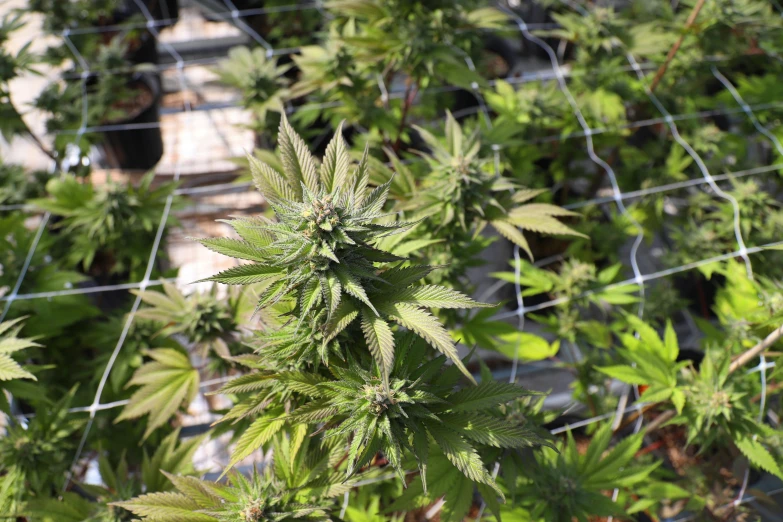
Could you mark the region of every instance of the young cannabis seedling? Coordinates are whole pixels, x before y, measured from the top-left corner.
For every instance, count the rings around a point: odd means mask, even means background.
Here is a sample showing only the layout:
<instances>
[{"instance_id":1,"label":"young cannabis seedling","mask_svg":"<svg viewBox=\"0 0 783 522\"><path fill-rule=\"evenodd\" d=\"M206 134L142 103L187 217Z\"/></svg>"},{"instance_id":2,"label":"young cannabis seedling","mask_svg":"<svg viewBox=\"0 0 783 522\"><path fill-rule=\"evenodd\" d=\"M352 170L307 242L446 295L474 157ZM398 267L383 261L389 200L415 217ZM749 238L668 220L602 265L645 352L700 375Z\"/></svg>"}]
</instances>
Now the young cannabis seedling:
<instances>
[{"instance_id":1,"label":"young cannabis seedling","mask_svg":"<svg viewBox=\"0 0 783 522\"><path fill-rule=\"evenodd\" d=\"M330 352L344 359L346 353L356 349L356 342L340 343L340 338L349 328L359 318L362 338L379 367L384 387L389 391L389 376L394 363L395 347L390 321L414 332L451 360L469 379L474 380L458 357L454 343L445 329L426 308L471 308L483 305L456 291L433 285L413 286L434 269L428 266L401 266L405 259L376 248L375 243L386 236L406 231L415 223L381 222L390 183L369 190L367 149L358 165L352 167L347 146L339 130L328 146L319 170L305 144L283 116L278 139L284 174L279 172L253 157L249 158L255 184L267 199L278 220L238 218L228 221L242 239L221 238L200 240L203 245L219 253L252 262L220 272L207 280L228 284L263 284L267 286L260 296L258 308L269 307L283 301L292 301L294 319L284 327L285 333L296 345L289 349L308 362L319 358L328 364ZM297 335L300 331L309 333L307 337Z\"/></svg>"}]
</instances>

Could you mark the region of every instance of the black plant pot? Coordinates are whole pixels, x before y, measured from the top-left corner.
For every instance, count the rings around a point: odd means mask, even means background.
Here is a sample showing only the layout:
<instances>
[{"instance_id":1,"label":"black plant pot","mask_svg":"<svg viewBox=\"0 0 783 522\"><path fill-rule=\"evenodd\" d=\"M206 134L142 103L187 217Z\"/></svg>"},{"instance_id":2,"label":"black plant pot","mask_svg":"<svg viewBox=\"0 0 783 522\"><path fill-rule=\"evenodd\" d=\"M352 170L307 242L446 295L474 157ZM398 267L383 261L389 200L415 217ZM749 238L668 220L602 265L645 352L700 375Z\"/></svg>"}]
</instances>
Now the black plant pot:
<instances>
[{"instance_id":1,"label":"black plant pot","mask_svg":"<svg viewBox=\"0 0 783 522\"><path fill-rule=\"evenodd\" d=\"M141 74L130 80L132 86L145 91L150 94L142 107L134 108L127 118L104 123L109 126L125 126L116 130L108 130L104 132L104 149L109 167L127 170L150 170L156 165L163 155L163 145L159 115L159 105L161 94L160 82L155 75Z\"/></svg>"},{"instance_id":2,"label":"black plant pot","mask_svg":"<svg viewBox=\"0 0 783 522\"><path fill-rule=\"evenodd\" d=\"M153 19L157 21L156 26L158 29L174 25L178 19L179 15L179 9L178 0L144 0L144 4L147 10ZM114 11L112 24L121 24L133 16L146 14L138 5L134 0L126 0Z\"/></svg>"},{"instance_id":3,"label":"black plant pot","mask_svg":"<svg viewBox=\"0 0 783 522\"><path fill-rule=\"evenodd\" d=\"M689 309L700 317L707 319L713 318L714 314L713 309L717 292L723 285L725 281L725 277L719 274L713 274L709 280L700 272L692 270L681 275L674 277L674 285L682 296L689 302Z\"/></svg>"},{"instance_id":4,"label":"black plant pot","mask_svg":"<svg viewBox=\"0 0 783 522\"><path fill-rule=\"evenodd\" d=\"M107 315L124 308L131 298L128 290L105 290L98 292L87 294L91 304ZM112 286L127 283L130 279L130 274L125 273L123 274L106 276L96 275L79 284L79 288L91 288L105 286Z\"/></svg>"},{"instance_id":5,"label":"black plant pot","mask_svg":"<svg viewBox=\"0 0 783 522\"><path fill-rule=\"evenodd\" d=\"M516 52L507 40L497 35L491 34L485 37L484 42L484 52L496 58L503 63L506 74L492 75L494 77L505 77L513 72L518 62L518 56ZM472 109L479 107L479 101L473 91L461 89L455 92L455 97L452 111L460 121L466 117L473 114Z\"/></svg>"},{"instance_id":6,"label":"black plant pot","mask_svg":"<svg viewBox=\"0 0 783 522\"><path fill-rule=\"evenodd\" d=\"M695 369L698 370L705 356L704 352L699 350L684 348L680 348L677 358L677 362L687 361L691 361Z\"/></svg>"},{"instance_id":7,"label":"black plant pot","mask_svg":"<svg viewBox=\"0 0 783 522\"><path fill-rule=\"evenodd\" d=\"M145 31L141 35L135 42L135 46L129 50L126 57L129 62L133 64L158 64L158 51L156 38L149 32Z\"/></svg>"},{"instance_id":8,"label":"black plant pot","mask_svg":"<svg viewBox=\"0 0 783 522\"><path fill-rule=\"evenodd\" d=\"M164 22L158 27L169 27L174 25L178 21L179 15L179 0L149 0L148 5L150 8L151 13L155 19Z\"/></svg>"}]
</instances>

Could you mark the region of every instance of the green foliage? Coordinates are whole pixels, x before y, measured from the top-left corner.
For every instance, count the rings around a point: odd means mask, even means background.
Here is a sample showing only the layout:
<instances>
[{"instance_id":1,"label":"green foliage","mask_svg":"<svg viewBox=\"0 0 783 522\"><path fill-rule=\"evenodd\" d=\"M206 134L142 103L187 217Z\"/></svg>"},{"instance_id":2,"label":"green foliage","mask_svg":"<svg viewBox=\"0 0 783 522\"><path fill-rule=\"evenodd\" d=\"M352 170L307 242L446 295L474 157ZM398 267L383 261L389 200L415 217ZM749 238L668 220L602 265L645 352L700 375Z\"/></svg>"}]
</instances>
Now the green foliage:
<instances>
[{"instance_id":1,"label":"green foliage","mask_svg":"<svg viewBox=\"0 0 783 522\"><path fill-rule=\"evenodd\" d=\"M103 277L112 274L130 273L134 279L141 280L147 267L151 247L164 211L170 204L167 199L173 196L176 184L164 183L157 187L152 188L154 174L150 173L144 177L138 187L111 183L97 187L89 183L83 183L73 176L52 179L46 184L49 198L33 200L36 206L63 218L57 225L67 236L67 243L61 246L67 249L67 259L74 265L80 265L82 269Z\"/></svg>"},{"instance_id":2,"label":"green foliage","mask_svg":"<svg viewBox=\"0 0 783 522\"><path fill-rule=\"evenodd\" d=\"M425 215L435 215L431 223L443 236L452 238L469 237L489 224L500 234L522 248L532 259L533 255L521 230L545 234L580 235L559 221L557 217L574 216L573 212L548 204L527 202L544 192L540 190L523 190L494 170L494 158L482 153L478 130L466 136L450 112L447 116L445 132L445 144L423 128L416 128L432 151L426 157L431 170L425 185L409 205Z\"/></svg>"},{"instance_id":3,"label":"green foliage","mask_svg":"<svg viewBox=\"0 0 783 522\"><path fill-rule=\"evenodd\" d=\"M64 493L60 499L48 498L38 498L25 503L23 507L13 511L25 517L32 522L121 522L127 520L127 513L124 509L112 504L129 499L144 492L148 494L173 490L173 484L166 478L167 474L188 476L194 474L192 460L195 452L206 437L196 437L184 442L178 442L179 429L166 437L153 453L152 457L148 456L145 449L140 474L130 473L128 463L124 455L114 467L104 455L99 460L99 470L104 486L81 485L82 495L71 492Z\"/></svg>"},{"instance_id":4,"label":"green foliage","mask_svg":"<svg viewBox=\"0 0 783 522\"><path fill-rule=\"evenodd\" d=\"M5 205L19 205L24 204L27 200L44 195L42 189L45 184L48 177L48 173L42 171L38 171L28 174L23 166L5 163L0 160L0 204Z\"/></svg>"},{"instance_id":5,"label":"green foliage","mask_svg":"<svg viewBox=\"0 0 783 522\"><path fill-rule=\"evenodd\" d=\"M696 193L689 199L687 208L678 222L676 228L672 227L671 236L676 248L667 256L667 261L673 265L687 263L706 258L713 257L736 250L736 238L734 232L734 208L731 202L724 199L714 199L705 193ZM776 241L783 229L783 214L778 203L754 181L738 181L732 181L733 189L726 192L738 203L740 210L740 230L748 246L766 244ZM765 215L763 224L752 216ZM772 260L778 252L770 252L766 255ZM779 278L780 273L774 272Z\"/></svg>"},{"instance_id":6,"label":"green foliage","mask_svg":"<svg viewBox=\"0 0 783 522\"><path fill-rule=\"evenodd\" d=\"M283 337L277 347L287 359L292 356L309 363L318 358L328 364L330 351L342 357L339 337L359 316L365 344L380 368L385 382L394 363L395 345L389 322L394 322L415 332L436 349L444 354L468 376L446 331L426 308L471 308L482 305L459 293L439 286L411 286L433 270L426 266L403 267L392 263L405 259L375 248L376 241L391 234L403 232L415 223L378 223L389 191L388 184L369 191L366 156L352 169L347 148L339 131L329 145L319 171L304 143L284 118L280 128L279 142L284 174L250 157L255 184L268 200L279 221L273 222L264 218L230 220L230 224L242 239L205 239L200 242L216 252L254 262L226 270L207 280L229 284L265 284L266 288L259 298L258 308L265 308L284 300L292 301L298 321L289 323L277 337Z\"/></svg>"},{"instance_id":7,"label":"green foliage","mask_svg":"<svg viewBox=\"0 0 783 522\"><path fill-rule=\"evenodd\" d=\"M152 360L139 368L128 383L128 386L140 386L115 422L132 419L145 415L149 416L144 438L148 437L153 431L167 421L182 406L187 405L194 399L199 387L200 380L198 370L193 367L186 353L170 348L161 348L145 352Z\"/></svg>"},{"instance_id":8,"label":"green foliage","mask_svg":"<svg viewBox=\"0 0 783 522\"><path fill-rule=\"evenodd\" d=\"M25 379L36 380L36 376L18 363L11 355L17 353L29 348L40 346L41 345L28 338L20 338L18 335L24 325L20 322L23 318L17 319L0 323L0 411L10 415L10 406L4 393L10 381L21 379Z\"/></svg>"},{"instance_id":9,"label":"green foliage","mask_svg":"<svg viewBox=\"0 0 783 522\"><path fill-rule=\"evenodd\" d=\"M215 70L220 81L241 91L243 106L251 111L254 116L253 128L258 132L268 129L267 112L281 113L285 111L284 103L289 95L286 87L288 82L284 75L291 65L278 66L276 58L267 58L266 51L262 48L249 49L246 47L235 47L230 50L226 59L221 62Z\"/></svg>"},{"instance_id":10,"label":"green foliage","mask_svg":"<svg viewBox=\"0 0 783 522\"><path fill-rule=\"evenodd\" d=\"M437 73L445 75L448 68L458 68L461 75L470 76L467 66L454 52L453 47L462 48L468 43L478 29L496 29L501 27L506 18L504 14L492 8L474 8L473 2L423 1L401 1L385 2L378 0L332 0L328 5L338 22L355 23L358 29L356 34L346 38L353 58L363 65L369 66L379 71L391 66L415 78L420 78ZM448 75L457 76L452 71Z\"/></svg>"},{"instance_id":11,"label":"green foliage","mask_svg":"<svg viewBox=\"0 0 783 522\"><path fill-rule=\"evenodd\" d=\"M521 475L517 487L519 501L530 511L532 520L558 521L587 520L588 515L626 517L626 510L623 505L604 495L604 491L620 488L632 488L648 482L650 475L661 463L643 465L634 462L634 455L641 448L643 433L627 437L610 449L612 430L610 424L604 424L595 433L586 452L580 453L570 432L566 442L558 446L559 452L546 450L536 453L533 465L519 470Z\"/></svg>"},{"instance_id":12,"label":"green foliage","mask_svg":"<svg viewBox=\"0 0 783 522\"><path fill-rule=\"evenodd\" d=\"M686 399L684 391L678 387L678 374L680 369L690 364L688 361L677 363L679 351L678 342L670 321L666 323L664 339L660 339L656 331L641 320L633 316L628 316L627 319L631 326L638 332L639 339L629 334L622 336L625 347L621 354L631 365L619 365L599 368L600 371L621 381L636 385L642 385L646 387L640 399L649 402L661 402L671 400L678 413L682 412Z\"/></svg>"},{"instance_id":13,"label":"green foliage","mask_svg":"<svg viewBox=\"0 0 783 522\"><path fill-rule=\"evenodd\" d=\"M266 520L285 522L300 520L328 522L337 519L331 513L334 505L328 500L342 494L351 488L351 482L342 482L334 472L327 471L339 457L339 449L305 439L298 448L293 448L293 441L281 436L276 440L274 465L267 466L262 475L255 468L250 478L237 472L231 473L229 485L167 474L177 492L146 494L129 501L115 503L145 520L163 522L173 520L185 522L252 522Z\"/></svg>"},{"instance_id":14,"label":"green foliage","mask_svg":"<svg viewBox=\"0 0 783 522\"><path fill-rule=\"evenodd\" d=\"M2 469L18 473L21 477L15 488L15 495L30 494L46 495L54 484L61 486L65 481L72 454L76 446L75 436L83 424L83 420L70 414L68 410L71 404L75 390L71 390L54 404L46 404L36 409L35 415L24 424L16 422L5 428L6 432L4 437L0 438L0 462Z\"/></svg>"},{"instance_id":15,"label":"green foliage","mask_svg":"<svg viewBox=\"0 0 783 522\"><path fill-rule=\"evenodd\" d=\"M61 522L320 520L416 520L433 515L444 522L474 519L483 501L485 519L546 522L630 517L740 519L753 509L735 502L747 467L781 476L783 441L779 428L779 341L763 352L768 367L737 366L738 357L775 332L783 320L780 250L760 248L781 238L776 150L712 73L713 66L732 82L768 131L783 139L779 124L781 19L767 0L706 1L695 23L684 26L697 0L625 3L612 7L542 0L553 25L538 33L553 47L574 100L592 131L586 133L556 81L526 67L539 52L503 14L476 0L342 0L290 10L285 0L269 0L241 18L278 50L302 46L290 65L259 47L234 49L215 71L220 81L240 91L260 148L245 162L266 202L263 215L231 217L232 236L203 239L201 244L238 262L208 280L233 286L192 293L167 285L134 291L143 304L129 324L121 297L88 288L140 280L150 265L155 277L174 276L158 256L148 265L153 239L175 220L159 225L164 208L176 211L173 185L126 185L0 166L0 296L9 320L0 329L0 380L5 413L0 448L0 518ZM0 130L7 136L28 132L6 86L42 60L65 68L33 105L47 113L56 160L61 162L78 129L122 121L136 92L128 57L153 34L140 14L124 19L129 2L30 0L55 44L40 58L29 50L0 52ZM525 384L533 367L573 378L568 411L550 409L564 391L547 400L505 380L509 373ZM232 446L229 482L197 480L192 458L205 442ZM488 293L516 305L504 311L480 304L484 262L505 261L515 245L528 255L498 273ZM679 36L684 38L655 91L692 150L677 143L645 89ZM192 438L185 407L205 404L220 420L207 436ZM707 189L696 153L737 205ZM10 13L0 24L0 43L7 43L24 19ZM736 255L735 219L747 246L754 277ZM91 67L85 84L63 35ZM627 266L632 253L646 276L640 289ZM76 145L85 153L102 135L87 131ZM225 379L226 385L202 402L198 389ZM585 417L607 419L601 427L567 428ZM53 212L48 227L37 235L39 209ZM629 71L628 52L642 65L644 81ZM96 462L102 486L82 483ZM244 465L263 454L264 471L250 471ZM459 343L487 350L476 362ZM641 225L644 244L629 252ZM617 208L616 188L621 190L627 213ZM593 152L615 171L611 181ZM279 141L267 133L280 122ZM100 386L100 409L90 407ZM749 478L747 491L762 498Z\"/></svg>"},{"instance_id":16,"label":"green foliage","mask_svg":"<svg viewBox=\"0 0 783 522\"><path fill-rule=\"evenodd\" d=\"M157 334L163 336L181 335L196 347L203 357L210 351L221 357L230 357L229 343L237 342L232 337L239 328L241 298L236 292L228 299L220 299L217 295L217 287L213 286L209 292L195 292L186 297L174 284L163 283L164 293L152 291L131 291L140 296L143 302L149 306L138 311L137 317L150 320L164 327Z\"/></svg>"},{"instance_id":17,"label":"green foliage","mask_svg":"<svg viewBox=\"0 0 783 522\"><path fill-rule=\"evenodd\" d=\"M327 436L353 436L348 455L348 476L365 465L380 448L403 478L403 453L406 449L413 454L421 473L425 493L427 489L427 455L431 440L440 447L446 457L458 470L472 481L491 486L502 496L480 459L477 448L488 446L499 448L524 447L541 444L544 440L526 428L509 422L494 413L498 405L531 393L515 385L493 381L483 381L474 387L452 390L457 374L453 369L442 374L436 372L445 361L444 355L422 364L426 352L410 337L403 344L403 353L398 355L387 387L378 371L368 372L358 369L358 364L350 364L348 369L332 367L337 380L326 380L316 375L303 373L281 374L278 378L310 398L311 402L289 415L294 422L327 423Z\"/></svg>"}]
</instances>

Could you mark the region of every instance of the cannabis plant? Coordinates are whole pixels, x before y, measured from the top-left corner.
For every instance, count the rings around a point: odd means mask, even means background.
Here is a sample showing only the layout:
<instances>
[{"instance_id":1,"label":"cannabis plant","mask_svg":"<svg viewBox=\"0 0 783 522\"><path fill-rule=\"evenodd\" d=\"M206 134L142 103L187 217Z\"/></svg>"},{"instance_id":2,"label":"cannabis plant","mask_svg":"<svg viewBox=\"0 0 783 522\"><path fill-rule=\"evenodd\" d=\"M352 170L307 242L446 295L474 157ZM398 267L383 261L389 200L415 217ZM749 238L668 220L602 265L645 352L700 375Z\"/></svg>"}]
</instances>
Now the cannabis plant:
<instances>
[{"instance_id":1,"label":"cannabis plant","mask_svg":"<svg viewBox=\"0 0 783 522\"><path fill-rule=\"evenodd\" d=\"M507 17L494 8L478 7L478 2L420 1L334 0L328 5L338 21L353 22L357 27L357 34L346 40L353 49L353 54L359 61L371 66L378 72L400 71L411 77L412 81L419 82L435 73L452 78L458 75L456 71L467 77L473 77L464 60L454 52L454 48L469 49L472 42L475 46L478 31L485 29L500 29Z\"/></svg>"},{"instance_id":2,"label":"cannabis plant","mask_svg":"<svg viewBox=\"0 0 783 522\"><path fill-rule=\"evenodd\" d=\"M287 86L288 80L284 75L291 65L278 65L276 59L267 57L265 49L258 47L251 50L245 47L237 47L230 50L227 58L221 62L215 70L220 81L232 87L239 89L242 95L242 103L245 108L250 110L253 115L253 122L251 126L255 131L260 133L276 124L268 122L268 113L281 113L285 111L284 103L289 96Z\"/></svg>"},{"instance_id":3,"label":"cannabis plant","mask_svg":"<svg viewBox=\"0 0 783 522\"><path fill-rule=\"evenodd\" d=\"M671 422L687 426L689 444L697 440L702 451L718 443L733 443L753 464L779 476L783 474L779 464L770 454L764 442L771 434L771 430L759 424L754 417L753 406L748 396L749 382L746 376L731 375L730 358L716 350L709 350L697 369L689 359L678 363L679 348L677 338L669 323L662 340L650 326L635 318L629 317L629 321L639 338L629 335L623 336L626 348L620 352L628 364L599 368L606 374L625 382L643 387L642 400L653 403L671 403L677 414Z\"/></svg>"},{"instance_id":4,"label":"cannabis plant","mask_svg":"<svg viewBox=\"0 0 783 522\"><path fill-rule=\"evenodd\" d=\"M18 354L26 349L41 346L32 339L19 337L20 332L24 325L22 321L23 317L0 323L0 411L10 415L11 411L6 392L13 392L14 381L22 379L36 380L36 376L13 358L12 354Z\"/></svg>"},{"instance_id":5,"label":"cannabis plant","mask_svg":"<svg viewBox=\"0 0 783 522\"><path fill-rule=\"evenodd\" d=\"M317 423L326 422L326 436L354 435L349 449L347 471L349 476L366 464L380 448L400 475L404 479L403 450L407 449L417 462L421 475L423 491L427 492L427 475L429 440L433 440L453 466L472 481L490 486L502 497L501 492L484 466L477 450L483 447L505 448L528 447L543 443L544 439L525 427L508 421L496 414L497 406L531 393L518 386L486 379L476 386L453 391L459 375L454 368L441 373L445 355L425 362L426 354L421 344L408 335L397 356L388 387L384 385L380 372L360 370L361 365L349 360L348 368L332 367L336 381L305 373L281 374L279 378L310 399L300 410L294 410L289 417L295 422Z\"/></svg>"},{"instance_id":6,"label":"cannabis plant","mask_svg":"<svg viewBox=\"0 0 783 522\"><path fill-rule=\"evenodd\" d=\"M134 471L124 453L114 464L105 453L98 458L98 469L103 485L78 484L78 492L68 491L58 498L46 497L32 498L12 512L25 517L32 522L46 522L55 520L69 522L124 522L129 520L129 514L123 507L111 504L129 500L143 492L150 494L170 491L175 487L167 478L168 474L181 475L182 481L195 474L192 462L197 449L205 440L206 436L194 437L183 441L179 440L180 430L175 430L163 439L150 456L147 447L143 447L143 459L139 468Z\"/></svg>"},{"instance_id":7,"label":"cannabis plant","mask_svg":"<svg viewBox=\"0 0 783 522\"><path fill-rule=\"evenodd\" d=\"M176 488L177 492L149 493L128 501L115 503L149 522L164 522L174 520L185 522L258 522L262 521L289 522L299 520L327 522L340 520L332 513L336 505L331 499L341 495L353 488L353 481L344 482L332 469L340 461L342 448L316 439L293 440L282 436L276 438L274 446L274 463L270 463L261 474L255 468L249 478L236 471L230 475L229 484L216 483L170 474L165 474Z\"/></svg>"},{"instance_id":8,"label":"cannabis plant","mask_svg":"<svg viewBox=\"0 0 783 522\"><path fill-rule=\"evenodd\" d=\"M44 171L27 172L23 166L14 164L5 163L0 158L0 205L23 205L27 200L44 195L43 189L50 174Z\"/></svg>"},{"instance_id":9,"label":"cannabis plant","mask_svg":"<svg viewBox=\"0 0 783 522\"><path fill-rule=\"evenodd\" d=\"M414 216L428 216L424 226L429 229L432 237L447 239L446 243L433 248L438 254L434 261L446 264L460 258L459 251L471 251L470 245L487 225L522 249L532 258L533 253L523 231L545 234L581 235L557 219L577 214L547 203L527 203L545 190L523 189L502 173L497 171L496 158L483 149L478 129L467 135L449 112L446 120L444 141L419 126L417 130L431 150L424 156L429 170L411 201L403 205L403 209L412 210ZM460 277L464 268L457 263L453 269L455 276ZM464 264L468 259L460 259Z\"/></svg>"},{"instance_id":10,"label":"cannabis plant","mask_svg":"<svg viewBox=\"0 0 783 522\"><path fill-rule=\"evenodd\" d=\"M54 403L46 401L39 402L34 412L35 416L24 422L15 422L5 428L6 433L0 440L0 464L3 470L20 473L21 478L15 489L20 498L24 495L48 495L53 487L60 487L64 482L71 459L72 451L76 449L77 432L84 423L84 419L72 416L69 412L75 390L72 389L58 401Z\"/></svg>"},{"instance_id":11,"label":"cannabis plant","mask_svg":"<svg viewBox=\"0 0 783 522\"><path fill-rule=\"evenodd\" d=\"M666 257L667 262L674 266L724 254L738 249L734 229L734 207L732 202L703 192L692 194L688 199L687 206L678 217L677 226L670 229L670 235L674 248ZM748 246L770 243L776 241L783 229L783 213L778 202L754 181L734 180L732 190L726 191L736 202L739 208L740 230ZM774 269L779 252L770 251L762 254L768 264L768 275L780 277L781 273ZM757 220L760 215L766 216L763 222Z\"/></svg>"},{"instance_id":12,"label":"cannabis plant","mask_svg":"<svg viewBox=\"0 0 783 522\"><path fill-rule=\"evenodd\" d=\"M237 341L233 337L239 328L241 296L236 292L227 299L218 298L216 284L207 292L195 292L186 297L174 284L164 282L163 293L152 291L133 291L148 307L142 309L137 313L137 317L155 322L163 328L157 334L165 337L180 335L195 347L203 358L210 352L222 357L230 357L229 344Z\"/></svg>"},{"instance_id":13,"label":"cannabis plant","mask_svg":"<svg viewBox=\"0 0 783 522\"><path fill-rule=\"evenodd\" d=\"M470 308L482 305L459 293L439 286L412 286L434 269L425 265L401 266L403 259L378 249L374 245L380 238L404 231L416 223L379 223L389 190L389 183L368 191L367 151L358 165L352 167L347 147L339 131L327 148L326 155L319 169L304 143L283 117L278 138L284 175L254 158L250 158L254 181L277 215L277 222L262 218L238 218L228 221L242 239L202 239L201 244L217 252L252 262L219 273L207 280L228 284L265 283L266 289L261 293L257 307L261 309L285 300L293 302L295 318L278 334L294 340L286 346L289 357L310 363L318 359L328 363L332 354L344 359L347 352L359 348L355 343L340 343L340 336L348 337L346 330L359 316L365 344L380 368L384 385L388 390L389 376L395 357L395 344L390 325L391 321L415 332L434 348L443 353L472 380L457 354L453 341L426 308Z\"/></svg>"},{"instance_id":14,"label":"cannabis plant","mask_svg":"<svg viewBox=\"0 0 783 522\"><path fill-rule=\"evenodd\" d=\"M558 451L546 449L536 453L532 464L518 469L519 477L515 486L520 502L529 512L530 519L556 522L585 521L590 517L626 517L654 505L661 497L675 499L687 496L687 492L679 488L661 488L650 475L661 465L661 461L647 464L635 462L635 455L641 448L643 441L643 433L627 437L610 449L612 434L611 423L605 423L594 433L586 451L580 452L570 430L565 442L558 445ZM617 501L604 493L616 488L621 491ZM661 495L661 489L666 491Z\"/></svg>"},{"instance_id":15,"label":"cannabis plant","mask_svg":"<svg viewBox=\"0 0 783 522\"><path fill-rule=\"evenodd\" d=\"M148 173L137 186L112 182L99 186L81 182L72 175L52 179L46 184L49 198L32 200L36 206L62 218L56 226L64 232L60 238L70 264L102 279L114 274L128 274L136 280L142 279L158 227L162 218L167 198L173 194L176 184L168 182L152 188L154 173Z\"/></svg>"},{"instance_id":16,"label":"cannabis plant","mask_svg":"<svg viewBox=\"0 0 783 522\"><path fill-rule=\"evenodd\" d=\"M345 40L356 35L355 25L350 23L341 28L331 25L326 40L320 45L310 45L302 47L298 55L293 56L293 60L301 72L299 80L291 88L293 97L309 96L313 102L320 102L324 104L323 109L316 103L305 105L295 112L293 118L294 123L306 129L320 118L327 120L335 129L342 119L349 125L366 124L371 122L372 128L391 133L395 130L395 117L377 103L380 95L370 73L365 65L357 62Z\"/></svg>"}]
</instances>

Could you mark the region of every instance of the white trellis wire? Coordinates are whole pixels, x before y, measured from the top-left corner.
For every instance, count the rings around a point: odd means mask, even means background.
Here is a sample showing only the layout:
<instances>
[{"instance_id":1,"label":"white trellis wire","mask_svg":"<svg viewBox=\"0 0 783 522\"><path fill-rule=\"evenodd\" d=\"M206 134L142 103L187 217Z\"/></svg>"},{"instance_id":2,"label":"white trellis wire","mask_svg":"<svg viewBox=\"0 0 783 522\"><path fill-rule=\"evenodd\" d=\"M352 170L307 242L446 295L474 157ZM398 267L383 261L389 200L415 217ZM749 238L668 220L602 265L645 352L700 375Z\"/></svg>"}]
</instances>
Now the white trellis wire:
<instances>
[{"instance_id":1,"label":"white trellis wire","mask_svg":"<svg viewBox=\"0 0 783 522\"><path fill-rule=\"evenodd\" d=\"M761 125L753 111L733 85L724 75L720 73L716 67L712 65L712 71L714 75L730 93L739 106L740 105L751 122L758 131L770 140L771 144L776 148L779 154L783 155L783 146L776 136L767 129ZM759 424L763 421L766 408L766 399L767 371L770 366L766 362L765 356L762 353L759 358L759 365L751 371L759 371L761 391L758 420ZM744 475L741 487L737 498L734 503L735 507L741 505L747 489L750 471L749 464ZM753 440L758 437L754 434Z\"/></svg>"},{"instance_id":2,"label":"white trellis wire","mask_svg":"<svg viewBox=\"0 0 783 522\"><path fill-rule=\"evenodd\" d=\"M73 469L79 460L90 433L97 412L101 405L101 397L110 373L127 337L136 313L141 303L141 293L136 297L126 320L122 331L101 378L92 403L88 409L89 417L67 475L63 488L64 491L70 482L72 475ZM174 195L170 194L166 200L149 258L143 279L139 287L142 292L146 289L156 262L158 251L168 219ZM185 92L187 84L182 65L183 61L181 56L168 43L160 42L178 63L177 71L181 91ZM148 28L155 40L160 41L158 31L154 24L153 18L142 0L134 0L148 21ZM177 182L181 173L181 155L179 153L173 179ZM70 47L81 64L83 59L75 47ZM190 102L186 99L184 100L186 113L190 116Z\"/></svg>"},{"instance_id":3,"label":"white trellis wire","mask_svg":"<svg viewBox=\"0 0 783 522\"><path fill-rule=\"evenodd\" d=\"M91 126L84 129L84 133L111 132L126 130L156 128L161 127L161 122L150 122L148 123L122 124L111 124ZM500 79L510 84L515 85L552 80L555 76L550 72L533 72L515 76L510 76ZM667 119L660 118L633 122L613 127L591 129L591 135L601 134L613 131L654 125L662 123ZM314 111L343 106L339 100L330 102L308 103L298 107L287 106L286 113ZM697 112L671 116L675 119L689 119L712 115L721 115L741 112L741 109L719 110ZM572 133L547 136L530 140L529 143L536 143L560 140L586 136L583 130ZM379 84L382 102L386 103L391 99L402 99L406 94L405 89L388 91L380 79ZM436 94L461 90L462 86L446 85L421 89L420 94ZM240 101L237 99L230 102L207 106L203 108L193 107L193 111L211 111L240 106ZM200 60L182 61L183 67L194 65L200 66L218 63L222 58L213 58L208 61ZM569 77L597 74L597 72L588 73L584 71L572 72L561 67L562 76ZM90 73L95 76L103 74L118 74L131 71L126 69L114 69ZM783 102L757 105L756 109L783 107ZM52 133L53 136L78 133L71 129L62 129ZM81 75L65 74L62 79L77 78ZM159 72L171 67L157 67L149 70ZM653 64L642 64L643 69L654 68ZM492 86L499 80L489 80L487 85ZM275 50L267 51L268 56L275 55ZM619 70L632 71L631 67L627 66ZM478 109L469 109L472 113Z\"/></svg>"},{"instance_id":4,"label":"white trellis wire","mask_svg":"<svg viewBox=\"0 0 783 522\"><path fill-rule=\"evenodd\" d=\"M36 250L45 230L51 215L48 211L43 214L17 280L10 294L4 299L5 304L0 315L0 323L4 320L11 306L18 296L19 291L28 271ZM76 57L82 68L81 79L82 101L82 107L81 122L74 141L73 146L78 148L78 144L85 132L88 120L87 103L87 82L90 73L88 65L78 53ZM64 42L71 51L77 51L70 39L68 30L65 30L61 35ZM65 160L70 162L70 159Z\"/></svg>"}]
</instances>

